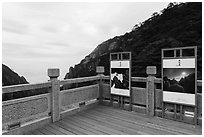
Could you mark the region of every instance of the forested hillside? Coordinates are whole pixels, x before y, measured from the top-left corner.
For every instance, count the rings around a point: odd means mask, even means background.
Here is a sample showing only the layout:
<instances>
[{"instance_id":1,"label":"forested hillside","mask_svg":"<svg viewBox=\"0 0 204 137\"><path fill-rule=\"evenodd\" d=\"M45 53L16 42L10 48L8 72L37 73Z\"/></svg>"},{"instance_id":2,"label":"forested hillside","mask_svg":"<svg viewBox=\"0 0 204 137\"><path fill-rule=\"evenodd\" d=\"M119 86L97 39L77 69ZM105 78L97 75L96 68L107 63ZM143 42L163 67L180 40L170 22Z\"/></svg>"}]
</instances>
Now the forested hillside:
<instances>
[{"instance_id":1,"label":"forested hillside","mask_svg":"<svg viewBox=\"0 0 204 137\"><path fill-rule=\"evenodd\" d=\"M197 65L198 69L198 79L201 79L202 73L202 2L191 2L189 3L179 3L181 4L170 3L167 8L163 9L162 11L153 13L151 18L148 19L141 23L137 24L133 27L132 31L123 35L112 38L100 44L96 47L94 51L84 58L80 63L69 69L69 73L66 74L65 79L70 78L82 77L87 76L96 75L95 70L96 66L105 66L105 75L109 75L109 68L110 64L109 59L109 54L112 52L132 51L132 76L146 76L146 66L152 65L157 67L157 73L156 77L161 77L161 49L166 48L194 46L198 46L198 61Z\"/></svg>"}]
</instances>

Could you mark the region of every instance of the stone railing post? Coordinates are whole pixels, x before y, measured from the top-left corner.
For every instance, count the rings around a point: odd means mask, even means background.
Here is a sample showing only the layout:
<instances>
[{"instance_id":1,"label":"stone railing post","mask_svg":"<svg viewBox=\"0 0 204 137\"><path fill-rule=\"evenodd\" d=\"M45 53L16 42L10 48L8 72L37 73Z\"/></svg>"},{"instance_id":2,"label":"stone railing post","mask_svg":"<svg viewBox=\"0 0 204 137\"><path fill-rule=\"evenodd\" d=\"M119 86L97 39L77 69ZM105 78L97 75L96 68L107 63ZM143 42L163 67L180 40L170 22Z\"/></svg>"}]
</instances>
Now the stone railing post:
<instances>
[{"instance_id":1,"label":"stone railing post","mask_svg":"<svg viewBox=\"0 0 204 137\"><path fill-rule=\"evenodd\" d=\"M51 114L52 122L54 122L60 120L60 81L57 79L59 75L60 71L59 69L48 69L48 75L50 78L51 83L52 81L51 94Z\"/></svg>"},{"instance_id":2,"label":"stone railing post","mask_svg":"<svg viewBox=\"0 0 204 137\"><path fill-rule=\"evenodd\" d=\"M156 66L147 66L146 71L146 72L148 76L147 78L146 89L147 96L145 97L147 97L146 100L146 111L147 115L152 116L154 116L154 112L155 96L154 98L155 94L155 85L154 81L156 77L155 78L156 70Z\"/></svg>"},{"instance_id":3,"label":"stone railing post","mask_svg":"<svg viewBox=\"0 0 204 137\"><path fill-rule=\"evenodd\" d=\"M105 75L103 74L104 72L104 67L102 66L98 66L97 68L96 66L96 71L98 74L99 77L100 75L99 86L99 104L102 104L103 102L103 79L101 78Z\"/></svg>"}]
</instances>

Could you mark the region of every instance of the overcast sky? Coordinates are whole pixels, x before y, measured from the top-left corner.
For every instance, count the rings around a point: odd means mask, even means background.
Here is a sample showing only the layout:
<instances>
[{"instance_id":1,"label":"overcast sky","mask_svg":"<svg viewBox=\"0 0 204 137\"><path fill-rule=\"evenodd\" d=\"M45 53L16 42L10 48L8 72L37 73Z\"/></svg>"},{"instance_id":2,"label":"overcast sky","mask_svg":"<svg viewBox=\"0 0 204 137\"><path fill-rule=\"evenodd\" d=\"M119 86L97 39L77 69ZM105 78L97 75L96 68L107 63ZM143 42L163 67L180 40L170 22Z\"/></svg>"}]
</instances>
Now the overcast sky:
<instances>
[{"instance_id":1,"label":"overcast sky","mask_svg":"<svg viewBox=\"0 0 204 137\"><path fill-rule=\"evenodd\" d=\"M2 62L20 75L22 75L31 83L45 82L49 79L47 75L47 68L60 68L60 75L59 79L63 79L70 66L77 64L99 44L115 36L122 35L130 31L134 25L144 21L150 17L151 17L152 13L160 11L168 5L168 3L143 3L139 2L127 3L93 3L89 2L83 3L52 3L41 2L35 3L10 3L2 3Z\"/></svg>"}]
</instances>

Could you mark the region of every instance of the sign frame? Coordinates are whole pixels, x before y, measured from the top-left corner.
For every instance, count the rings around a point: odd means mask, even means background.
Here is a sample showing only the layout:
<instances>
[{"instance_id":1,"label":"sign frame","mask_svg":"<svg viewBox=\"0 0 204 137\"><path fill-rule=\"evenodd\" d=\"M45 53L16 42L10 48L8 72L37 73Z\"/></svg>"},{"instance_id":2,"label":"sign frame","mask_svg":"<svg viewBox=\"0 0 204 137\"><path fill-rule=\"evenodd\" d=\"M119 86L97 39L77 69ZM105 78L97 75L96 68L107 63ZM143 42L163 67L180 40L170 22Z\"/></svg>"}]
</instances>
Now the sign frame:
<instances>
[{"instance_id":1,"label":"sign frame","mask_svg":"<svg viewBox=\"0 0 204 137\"><path fill-rule=\"evenodd\" d=\"M165 103L174 104L174 119L176 119L176 115L177 105L181 106L180 107L180 115L184 115L182 114L183 110L183 106L189 106L194 107L194 120L196 125L197 123L197 87L197 46L193 46L189 47L185 47L173 48L162 49L161 63L162 81L161 86L162 84L162 117L164 117L165 111ZM193 60L194 58L194 64L190 64L191 66L189 67L185 67L189 65L189 64L185 63L184 63L183 67L176 66L178 67L176 68L185 68L183 69L190 68L194 68L195 78L195 91L193 94L189 94L189 98L190 96L194 96L194 100L191 101L195 103L192 103L181 102L175 101L176 102L170 101L165 101L164 98L164 92L168 92L169 91L164 91L164 66L165 64L166 68L174 68L170 65L168 65L168 62L170 59L174 64L175 60L181 61L179 60L181 60L184 62L190 61L191 63L193 62L189 60ZM184 50L192 50L194 55L189 55L187 56L183 55ZM171 52L169 51L173 51L173 56L171 56L165 57L164 52ZM180 92L173 92L175 95ZM187 93L181 93L184 95L186 94L187 96ZM164 59L167 62L167 63L164 63ZM180 120L182 119L181 117Z\"/></svg>"},{"instance_id":2,"label":"sign frame","mask_svg":"<svg viewBox=\"0 0 204 137\"><path fill-rule=\"evenodd\" d=\"M113 53L110 53L110 89L110 94L113 95L128 97L131 97L131 52L117 52ZM121 62L126 65L127 65L127 61L129 66L129 91L128 95L123 94L119 94L113 93L111 91L112 91L111 88L111 75L112 71L111 64L112 62L112 65L117 66L113 64L115 64L118 62L116 61ZM128 55L128 58L125 58L125 54ZM114 55L115 57L115 58L113 57ZM128 68L128 67L124 67L127 68Z\"/></svg>"}]
</instances>

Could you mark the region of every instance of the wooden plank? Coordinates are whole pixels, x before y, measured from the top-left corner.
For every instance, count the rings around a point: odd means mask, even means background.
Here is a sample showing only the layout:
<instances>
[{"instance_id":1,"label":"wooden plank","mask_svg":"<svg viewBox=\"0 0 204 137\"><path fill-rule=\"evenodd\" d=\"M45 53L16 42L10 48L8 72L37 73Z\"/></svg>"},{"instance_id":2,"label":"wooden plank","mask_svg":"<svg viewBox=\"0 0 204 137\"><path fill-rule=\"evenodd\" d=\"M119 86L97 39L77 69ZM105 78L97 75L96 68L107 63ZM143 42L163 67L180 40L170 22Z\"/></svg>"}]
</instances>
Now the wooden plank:
<instances>
[{"instance_id":1,"label":"wooden plank","mask_svg":"<svg viewBox=\"0 0 204 137\"><path fill-rule=\"evenodd\" d=\"M151 122L157 123L162 125L163 126L171 126L169 125L173 126L171 128L175 127L176 129L178 128L182 128L180 129L179 130L183 131L181 130L186 128L187 129L186 131L192 130L192 131L194 130L199 132L201 130L198 128L199 129L195 128L195 126L179 122L169 120L156 117L152 117L152 118L145 115L139 114L140 113L135 113L135 115L133 115L131 114L135 112L130 112L122 111L118 109L114 109L114 112L112 108L104 107L106 108L101 107L103 108L99 108L102 109L110 109L108 110L112 112L110 113L115 113L113 112L120 114L121 116L120 112L121 113L127 117L132 118L134 118L136 121L140 119L140 120L148 122L151 120ZM96 109L98 109L97 107ZM135 119L136 118L138 119Z\"/></svg>"},{"instance_id":2,"label":"wooden plank","mask_svg":"<svg viewBox=\"0 0 204 137\"><path fill-rule=\"evenodd\" d=\"M58 129L53 127L56 127L54 126L55 125L51 126L52 124L49 125L48 126L47 124L46 129L53 132L54 134L59 135L66 135L64 133L59 131L60 130L56 130Z\"/></svg>"},{"instance_id":3,"label":"wooden plank","mask_svg":"<svg viewBox=\"0 0 204 137\"><path fill-rule=\"evenodd\" d=\"M91 122L89 121L93 122L96 127L97 124L97 127L101 127L101 128L106 130L103 130L110 133L108 134L119 135L123 135L128 134L123 131L119 130L103 121L98 121L100 120L93 118L95 117L90 117L80 113L81 114L77 114L83 118L81 119L86 119L87 122Z\"/></svg>"},{"instance_id":4,"label":"wooden plank","mask_svg":"<svg viewBox=\"0 0 204 137\"><path fill-rule=\"evenodd\" d=\"M78 115L77 113L77 118L78 118L84 122L89 124L93 126L95 126L99 128L101 128L102 131L108 133L106 134L117 135L115 134L120 135L125 135L125 133L121 131L116 130L113 128L107 127L107 124L96 120L91 118L86 117L85 118L83 114L79 113Z\"/></svg>"},{"instance_id":5,"label":"wooden plank","mask_svg":"<svg viewBox=\"0 0 204 137\"><path fill-rule=\"evenodd\" d=\"M61 122L63 121L59 121L55 123L57 125L64 129L68 132L70 132L68 133L73 135L74 134L80 134L82 133L75 132L71 129L67 127L64 123Z\"/></svg>"},{"instance_id":6,"label":"wooden plank","mask_svg":"<svg viewBox=\"0 0 204 137\"><path fill-rule=\"evenodd\" d=\"M106 134L114 135L118 134L119 135L124 135L124 132L118 131L114 129L110 128L107 127L106 124L102 123L96 123L98 122L94 120L89 118L84 117L83 115L77 114L76 117L77 115L76 119L78 120L78 119L83 122L92 126L92 127L96 127L100 131Z\"/></svg>"},{"instance_id":7,"label":"wooden plank","mask_svg":"<svg viewBox=\"0 0 204 137\"><path fill-rule=\"evenodd\" d=\"M140 121L141 122L130 120L129 118L122 115L113 114L110 112L102 113L102 111L100 112L97 110L93 110L91 111L92 113L90 114L95 114L96 116L103 117L108 117L108 119L120 122L120 124L125 126L126 128L131 129L142 132L142 133L149 134L156 134L154 133L159 134L175 134L175 133L168 130L165 130L160 127L156 128L155 126L148 126L146 122Z\"/></svg>"},{"instance_id":8,"label":"wooden plank","mask_svg":"<svg viewBox=\"0 0 204 137\"><path fill-rule=\"evenodd\" d=\"M94 130L90 127L88 125L84 125L84 124L79 122L75 120L76 121L72 120L75 118L71 118L69 119L67 118L62 120L65 121L70 124L75 126L86 131L88 133L86 134L93 135L98 135L102 133L100 132L99 132L96 130Z\"/></svg>"},{"instance_id":9,"label":"wooden plank","mask_svg":"<svg viewBox=\"0 0 204 137\"><path fill-rule=\"evenodd\" d=\"M152 129L146 128L147 129L143 128L145 127L139 126L138 125L134 123L134 124L131 122L127 122L122 119L124 118L123 116L121 120L121 116L119 119L117 116L114 116L110 114L102 113L104 114L100 115L100 118L104 118L111 122L112 123L119 124L125 128L129 130L136 131L135 135L136 134L142 134L140 133L148 135L146 134L155 134L155 132L149 131ZM93 113L97 116L99 115L97 112Z\"/></svg>"},{"instance_id":10,"label":"wooden plank","mask_svg":"<svg viewBox=\"0 0 204 137\"><path fill-rule=\"evenodd\" d=\"M136 129L132 129L127 123L123 124L125 123L119 120L115 119L113 119L109 118L100 116L100 117L95 116L91 115L91 116L96 118L99 119L108 125L113 128L113 127L117 130L124 132L126 134L133 135L146 134L148 133L144 133L148 131L142 132L143 131Z\"/></svg>"},{"instance_id":11,"label":"wooden plank","mask_svg":"<svg viewBox=\"0 0 204 137\"><path fill-rule=\"evenodd\" d=\"M138 121L136 120L143 121L145 119L146 119L150 118L146 116L146 115L138 113L127 111L126 111L119 109L112 109L114 108L100 106L100 108L95 108L95 110L99 111L103 111L103 110L107 113L111 113L117 116L118 115L120 115L128 118L131 117L129 118L134 118L134 120Z\"/></svg>"},{"instance_id":12,"label":"wooden plank","mask_svg":"<svg viewBox=\"0 0 204 137\"><path fill-rule=\"evenodd\" d=\"M43 128L41 128L37 130L46 135L54 135L54 133L46 129L46 127Z\"/></svg>"},{"instance_id":13,"label":"wooden plank","mask_svg":"<svg viewBox=\"0 0 204 137\"><path fill-rule=\"evenodd\" d=\"M120 110L114 109L114 111L112 109L108 108L106 109L111 109L109 110L113 112L112 113L115 111L117 112L115 113L120 113L118 114L122 113L128 117L135 117L133 118L138 117L138 119L140 119L144 121L148 121L151 120L156 123L158 122L162 122L167 120L168 122L167 123L172 123L173 126L180 124L182 128L186 127L190 128L194 127L192 125L188 125L187 123L187 125L184 123L173 121L165 119L163 119L156 117L152 117L152 118L145 115L143 115L136 113L136 115L133 115L127 112L122 111ZM164 122L165 123L166 125L166 122Z\"/></svg>"},{"instance_id":14,"label":"wooden plank","mask_svg":"<svg viewBox=\"0 0 204 137\"><path fill-rule=\"evenodd\" d=\"M80 117L77 115L75 115L75 116L71 118L69 116L67 119L76 123L79 125L85 126L85 127L89 129L93 132L93 130L95 134L102 135L108 135L108 133L106 132L104 132L104 130L100 128L96 125L95 124L91 124L82 118L81 120Z\"/></svg>"},{"instance_id":15,"label":"wooden plank","mask_svg":"<svg viewBox=\"0 0 204 137\"><path fill-rule=\"evenodd\" d=\"M37 130L31 132L35 135L44 135L44 133L40 132L38 128Z\"/></svg>"},{"instance_id":16,"label":"wooden plank","mask_svg":"<svg viewBox=\"0 0 204 137\"><path fill-rule=\"evenodd\" d=\"M106 134L157 134L202 134L202 129L198 128L193 125L186 124L179 122L163 119L162 119L155 117L147 117L146 115L142 115L137 113L125 111L120 109L114 109L110 107L100 106L96 107L92 109L86 110L84 112L80 112L77 114L67 118L62 125L61 123L55 126L61 125L62 130L63 128L67 133L78 134L100 134L98 133L104 130ZM34 134L51 134L50 132L54 133L52 134L58 134L56 133L46 126L44 129L41 129ZM71 123L71 127L75 129L73 130L69 128L68 128ZM90 127L92 126L95 128L88 128L89 126ZM83 126L77 124L80 124L80 122L81 122ZM81 119L79 123L78 119ZM107 132L106 129L110 129ZM86 130L86 125L88 125L87 128ZM95 131L91 131L91 130L95 130ZM59 122L54 123L55 124ZM109 131L112 130L112 132ZM83 133L78 133L81 132Z\"/></svg>"},{"instance_id":17,"label":"wooden plank","mask_svg":"<svg viewBox=\"0 0 204 137\"><path fill-rule=\"evenodd\" d=\"M98 98L99 96L99 85L97 84L95 85L94 85L83 87L78 88L74 89L67 90L63 90L61 93L62 106L64 106L72 104L81 102L86 101L87 101Z\"/></svg>"},{"instance_id":18,"label":"wooden plank","mask_svg":"<svg viewBox=\"0 0 204 137\"><path fill-rule=\"evenodd\" d=\"M58 121L60 122L56 122L60 124L69 131L75 134L80 135L89 135L83 130L82 130L79 128L72 125L70 125L66 122L64 121Z\"/></svg>"},{"instance_id":19,"label":"wooden plank","mask_svg":"<svg viewBox=\"0 0 204 137\"><path fill-rule=\"evenodd\" d=\"M35 89L46 88L51 87L51 82L45 82L47 83L32 84L22 84L18 85L6 86L2 87L2 94L7 93L9 93L21 91L30 90L27 92L32 92L31 90Z\"/></svg>"},{"instance_id":20,"label":"wooden plank","mask_svg":"<svg viewBox=\"0 0 204 137\"><path fill-rule=\"evenodd\" d=\"M75 83L79 83L83 82L92 81L99 80L100 78L100 76L94 76L90 77L85 77L70 79L68 79L60 81L60 85L68 84Z\"/></svg>"},{"instance_id":21,"label":"wooden plank","mask_svg":"<svg viewBox=\"0 0 204 137\"><path fill-rule=\"evenodd\" d=\"M34 132L31 131L29 132L23 133L23 135L36 135L32 133Z\"/></svg>"},{"instance_id":22,"label":"wooden plank","mask_svg":"<svg viewBox=\"0 0 204 137\"><path fill-rule=\"evenodd\" d=\"M63 127L60 123L56 122L52 124L49 125L52 127L66 135L73 135L75 134L71 132L67 130L65 130L67 129Z\"/></svg>"},{"instance_id":23,"label":"wooden plank","mask_svg":"<svg viewBox=\"0 0 204 137\"><path fill-rule=\"evenodd\" d=\"M87 114L84 112L83 111L83 115L84 117L88 117L88 118L96 120L98 123L105 123L107 127L112 128L116 130L124 132L125 134L134 135L138 135L139 133L135 130L126 128L126 127L121 125L120 121L118 122L117 122L113 120L110 121L110 119L106 117L99 117L91 113L87 113Z\"/></svg>"},{"instance_id":24,"label":"wooden plank","mask_svg":"<svg viewBox=\"0 0 204 137\"><path fill-rule=\"evenodd\" d=\"M107 133L100 131L102 130L95 125L90 125L90 124L85 122L81 120L77 117L73 117L75 118L67 118L67 120L71 121L83 128L92 132L96 135L109 135Z\"/></svg>"},{"instance_id":25,"label":"wooden plank","mask_svg":"<svg viewBox=\"0 0 204 137\"><path fill-rule=\"evenodd\" d=\"M171 129L173 129L178 132L183 132L189 134L200 134L201 132L201 127L196 127L193 125L187 124L180 122L170 120L166 119L164 119L157 117L148 117L147 115L143 115L138 113L134 113L136 114L134 115L133 116L134 112L124 111L118 110L120 109L115 109L103 106L100 106L100 108L99 107L95 109L103 109L109 110L112 113L117 113L115 114L122 115L122 114L127 117L128 117L133 120L135 119L136 121L140 120L145 121L148 123L148 122L152 122L157 124L161 126L168 127Z\"/></svg>"},{"instance_id":26,"label":"wooden plank","mask_svg":"<svg viewBox=\"0 0 204 137\"><path fill-rule=\"evenodd\" d=\"M51 124L51 125L55 124L55 128L59 128L58 125L67 132L72 132L72 134L116 134L114 135L123 134L202 134L202 129L191 125L169 120L159 118L155 117L147 117L146 115L142 115L134 112L125 111L120 109L116 109L109 107L102 106L98 106L92 109L86 110L84 112L80 112L75 115L71 116L73 117L68 117L58 122ZM46 126L43 130L37 131L40 132L35 134L42 134L42 132L45 134L51 134L47 131L53 132L51 133L58 134Z\"/></svg>"}]
</instances>

